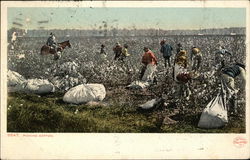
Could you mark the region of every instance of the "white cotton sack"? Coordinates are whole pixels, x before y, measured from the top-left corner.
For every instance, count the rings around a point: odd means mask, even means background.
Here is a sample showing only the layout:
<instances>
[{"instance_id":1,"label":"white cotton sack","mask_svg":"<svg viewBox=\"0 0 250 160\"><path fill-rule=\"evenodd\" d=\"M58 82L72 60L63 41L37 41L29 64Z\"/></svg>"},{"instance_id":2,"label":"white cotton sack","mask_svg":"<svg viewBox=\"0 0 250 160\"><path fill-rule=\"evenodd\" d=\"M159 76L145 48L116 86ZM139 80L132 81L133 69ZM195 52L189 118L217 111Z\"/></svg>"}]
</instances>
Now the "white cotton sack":
<instances>
[{"instance_id":1,"label":"white cotton sack","mask_svg":"<svg viewBox=\"0 0 250 160\"><path fill-rule=\"evenodd\" d=\"M139 105L139 108L146 109L150 109L154 107L157 102L157 100L156 99L152 99L152 100L146 102L146 103Z\"/></svg>"},{"instance_id":2,"label":"white cotton sack","mask_svg":"<svg viewBox=\"0 0 250 160\"><path fill-rule=\"evenodd\" d=\"M8 70L7 76L8 82L8 86L13 86L11 87L18 85L19 85L26 81L26 80L23 76L18 73L14 71Z\"/></svg>"},{"instance_id":3,"label":"white cotton sack","mask_svg":"<svg viewBox=\"0 0 250 160\"><path fill-rule=\"evenodd\" d=\"M106 92L105 88L103 84L83 84L76 86L68 90L65 94L63 98L63 100L64 102L77 104L86 103L92 101L101 101L105 98L106 94Z\"/></svg>"},{"instance_id":4,"label":"white cotton sack","mask_svg":"<svg viewBox=\"0 0 250 160\"><path fill-rule=\"evenodd\" d=\"M54 85L47 80L43 79L28 79L27 81L20 86L19 85L19 90L27 93L41 94L45 94L50 93L55 91L55 89Z\"/></svg>"}]
</instances>

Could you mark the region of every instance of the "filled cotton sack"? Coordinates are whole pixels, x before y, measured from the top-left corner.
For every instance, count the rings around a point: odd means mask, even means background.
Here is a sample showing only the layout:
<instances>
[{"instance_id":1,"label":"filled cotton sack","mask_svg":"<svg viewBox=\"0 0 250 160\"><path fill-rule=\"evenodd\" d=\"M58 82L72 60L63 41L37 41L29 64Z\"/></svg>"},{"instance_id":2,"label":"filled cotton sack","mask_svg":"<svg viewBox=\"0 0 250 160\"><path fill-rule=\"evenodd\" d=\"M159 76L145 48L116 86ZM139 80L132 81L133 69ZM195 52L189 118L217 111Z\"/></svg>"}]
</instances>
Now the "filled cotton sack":
<instances>
[{"instance_id":1,"label":"filled cotton sack","mask_svg":"<svg viewBox=\"0 0 250 160\"><path fill-rule=\"evenodd\" d=\"M215 98L211 100L202 113L202 114L199 121L198 126L200 128L210 129L214 128L218 128L222 127L228 122L228 118L226 105L222 95L220 94L218 94Z\"/></svg>"},{"instance_id":2,"label":"filled cotton sack","mask_svg":"<svg viewBox=\"0 0 250 160\"><path fill-rule=\"evenodd\" d=\"M146 82L151 81L152 83L155 75L156 69L156 65L150 64L148 64L145 72L142 78L142 81Z\"/></svg>"},{"instance_id":3,"label":"filled cotton sack","mask_svg":"<svg viewBox=\"0 0 250 160\"><path fill-rule=\"evenodd\" d=\"M144 109L152 109L155 105L157 102L157 100L156 99L152 99L152 100L146 102L146 103L139 105L139 108Z\"/></svg>"},{"instance_id":4,"label":"filled cotton sack","mask_svg":"<svg viewBox=\"0 0 250 160\"><path fill-rule=\"evenodd\" d=\"M19 85L26 81L26 80L23 76L18 73L14 71L8 70L7 77L8 83L8 87L16 87L14 86Z\"/></svg>"},{"instance_id":5,"label":"filled cotton sack","mask_svg":"<svg viewBox=\"0 0 250 160\"><path fill-rule=\"evenodd\" d=\"M77 104L86 103L92 101L101 101L105 98L106 94L106 91L104 85L100 84L83 84L76 86L68 90L65 94L63 98L63 100L64 102Z\"/></svg>"},{"instance_id":6,"label":"filled cotton sack","mask_svg":"<svg viewBox=\"0 0 250 160\"><path fill-rule=\"evenodd\" d=\"M17 86L18 90L21 91L28 93L41 94L45 94L50 93L55 91L55 89L54 85L47 80L41 79L28 79L28 80L20 85Z\"/></svg>"},{"instance_id":7,"label":"filled cotton sack","mask_svg":"<svg viewBox=\"0 0 250 160\"><path fill-rule=\"evenodd\" d=\"M149 110L161 107L164 103L164 99L160 98L156 98L158 99L153 99L149 101L148 101L145 103L138 106L139 109L148 110Z\"/></svg>"}]
</instances>

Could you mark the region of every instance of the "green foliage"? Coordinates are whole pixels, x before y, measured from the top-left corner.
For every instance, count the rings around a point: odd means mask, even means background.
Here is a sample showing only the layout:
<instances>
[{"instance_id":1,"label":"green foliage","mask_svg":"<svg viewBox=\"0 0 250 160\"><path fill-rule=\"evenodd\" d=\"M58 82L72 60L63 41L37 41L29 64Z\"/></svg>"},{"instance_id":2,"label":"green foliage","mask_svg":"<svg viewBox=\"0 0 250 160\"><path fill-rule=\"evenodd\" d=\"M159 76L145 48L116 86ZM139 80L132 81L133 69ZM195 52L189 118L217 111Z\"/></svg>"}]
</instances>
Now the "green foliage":
<instances>
[{"instance_id":1,"label":"green foliage","mask_svg":"<svg viewBox=\"0 0 250 160\"><path fill-rule=\"evenodd\" d=\"M230 117L229 124L223 128L217 129L201 129L197 127L200 115L200 113L195 113L189 112L185 113L179 113L169 117L177 122L176 124L166 125L162 125L162 121L159 117L160 110L156 110L148 112L141 112L136 109L136 105L132 105L132 97L130 103L119 104L117 100L116 100L111 104L107 106L97 106L77 105L67 104L63 102L61 98L63 95L62 93L55 93L48 95L41 96L21 93L11 93L8 97L8 111L7 128L8 132L85 132L108 133L245 133L245 124L244 117Z\"/></svg>"},{"instance_id":2,"label":"green foliage","mask_svg":"<svg viewBox=\"0 0 250 160\"><path fill-rule=\"evenodd\" d=\"M55 97L51 99L50 97L43 97L35 95L30 95L15 93L14 95L15 97L10 96L8 99L8 131L11 132L90 132L90 124L92 128L95 124L94 121L90 119L85 116L80 115L76 115L73 113L66 110L61 106L55 105Z\"/></svg>"}]
</instances>

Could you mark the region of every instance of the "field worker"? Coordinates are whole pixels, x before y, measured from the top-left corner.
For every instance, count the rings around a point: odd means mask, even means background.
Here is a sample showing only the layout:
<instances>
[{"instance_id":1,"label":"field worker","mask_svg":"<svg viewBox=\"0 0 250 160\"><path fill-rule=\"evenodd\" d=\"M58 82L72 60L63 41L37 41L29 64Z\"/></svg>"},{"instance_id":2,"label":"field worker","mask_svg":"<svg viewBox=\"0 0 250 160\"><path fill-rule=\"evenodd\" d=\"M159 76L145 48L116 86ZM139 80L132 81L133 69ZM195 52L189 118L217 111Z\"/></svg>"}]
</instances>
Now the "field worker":
<instances>
[{"instance_id":1,"label":"field worker","mask_svg":"<svg viewBox=\"0 0 250 160\"><path fill-rule=\"evenodd\" d=\"M191 73L187 71L188 63L187 56L187 52L184 50L180 50L180 51L176 56L174 69L173 76L174 80L177 82L177 86L176 95L178 97L184 97L188 100L191 93L188 82L191 80Z\"/></svg>"},{"instance_id":2,"label":"field worker","mask_svg":"<svg viewBox=\"0 0 250 160\"><path fill-rule=\"evenodd\" d=\"M177 45L176 54L178 54L182 49L183 51L183 48L181 44L182 43L178 43Z\"/></svg>"},{"instance_id":3,"label":"field worker","mask_svg":"<svg viewBox=\"0 0 250 160\"><path fill-rule=\"evenodd\" d=\"M228 51L226 50L224 46L219 46L219 48L217 52L215 53L216 55L215 56L216 60L215 60L217 64L218 69L220 67L221 68L225 67L225 55L228 54L231 56L232 54Z\"/></svg>"},{"instance_id":4,"label":"field worker","mask_svg":"<svg viewBox=\"0 0 250 160\"><path fill-rule=\"evenodd\" d=\"M100 54L108 55L107 54L105 50L105 45L103 43L101 46Z\"/></svg>"},{"instance_id":5,"label":"field worker","mask_svg":"<svg viewBox=\"0 0 250 160\"><path fill-rule=\"evenodd\" d=\"M200 71L201 67L202 55L200 49L196 47L193 47L191 50L191 59L193 63L192 70L196 71L194 72Z\"/></svg>"},{"instance_id":6,"label":"field worker","mask_svg":"<svg viewBox=\"0 0 250 160\"><path fill-rule=\"evenodd\" d=\"M12 34L11 41L10 45L11 43L11 49L14 49L14 47L17 41L17 32L13 32Z\"/></svg>"},{"instance_id":7,"label":"field worker","mask_svg":"<svg viewBox=\"0 0 250 160\"><path fill-rule=\"evenodd\" d=\"M13 32L12 35L11 39L11 43L15 44L14 43L16 42L17 38L17 32Z\"/></svg>"},{"instance_id":8,"label":"field worker","mask_svg":"<svg viewBox=\"0 0 250 160\"><path fill-rule=\"evenodd\" d=\"M142 58L142 62L143 66L141 70L140 76L140 80L145 81L153 81L154 79L153 75L155 70L156 70L157 60L154 53L147 47L144 47L144 53Z\"/></svg>"},{"instance_id":9,"label":"field worker","mask_svg":"<svg viewBox=\"0 0 250 160\"><path fill-rule=\"evenodd\" d=\"M115 55L114 60L116 60L121 56L122 52L122 47L119 43L118 41L113 49Z\"/></svg>"},{"instance_id":10,"label":"field worker","mask_svg":"<svg viewBox=\"0 0 250 160\"><path fill-rule=\"evenodd\" d=\"M122 53L120 58L123 62L124 58L125 58L131 55L128 53L128 45L126 44L125 43L122 49Z\"/></svg>"},{"instance_id":11,"label":"field worker","mask_svg":"<svg viewBox=\"0 0 250 160\"><path fill-rule=\"evenodd\" d=\"M241 63L236 63L232 65L233 66L223 68L221 71L221 78L224 85L225 83L226 89L227 97L229 101L232 104L233 108L229 108L234 112L232 113L237 113L236 96L237 92L238 94L239 89L235 89L235 78L239 76L242 81L241 85L238 87L242 90L244 90L245 85L246 81L245 72L245 65Z\"/></svg>"},{"instance_id":12,"label":"field worker","mask_svg":"<svg viewBox=\"0 0 250 160\"><path fill-rule=\"evenodd\" d=\"M183 67L183 68L187 68L188 61L187 60L187 52L184 50L180 50L180 51L176 56L175 60L175 64L177 64Z\"/></svg>"},{"instance_id":13,"label":"field worker","mask_svg":"<svg viewBox=\"0 0 250 160\"><path fill-rule=\"evenodd\" d=\"M168 62L168 66L171 67L170 58L172 54L172 51L173 49L171 45L166 43L166 40L162 40L160 43L161 47L160 51L163 55L165 68L166 66L167 68L167 60Z\"/></svg>"},{"instance_id":14,"label":"field worker","mask_svg":"<svg viewBox=\"0 0 250 160\"><path fill-rule=\"evenodd\" d=\"M104 63L104 59L105 61L106 59L107 54L105 50L105 46L103 43L101 46L100 54L100 58Z\"/></svg>"},{"instance_id":15,"label":"field worker","mask_svg":"<svg viewBox=\"0 0 250 160\"><path fill-rule=\"evenodd\" d=\"M47 40L46 45L50 46L52 48L50 49L55 49L56 51L57 45L55 35L52 33L50 33L50 36Z\"/></svg>"}]
</instances>

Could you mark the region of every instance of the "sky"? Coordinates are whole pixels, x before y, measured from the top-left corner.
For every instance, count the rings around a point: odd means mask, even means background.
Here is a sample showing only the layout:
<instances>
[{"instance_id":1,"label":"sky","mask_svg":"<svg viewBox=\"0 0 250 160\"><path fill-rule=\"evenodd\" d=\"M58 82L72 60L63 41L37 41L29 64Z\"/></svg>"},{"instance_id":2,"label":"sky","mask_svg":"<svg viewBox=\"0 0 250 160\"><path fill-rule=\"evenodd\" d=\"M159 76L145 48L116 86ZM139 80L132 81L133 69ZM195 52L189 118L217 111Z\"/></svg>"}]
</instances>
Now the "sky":
<instances>
[{"instance_id":1,"label":"sky","mask_svg":"<svg viewBox=\"0 0 250 160\"><path fill-rule=\"evenodd\" d=\"M104 25L103 21L107 22L109 28L112 26L121 29L125 28L130 29L136 28L139 29L147 29L152 28L169 30L184 29L195 29L218 28L241 27L246 27L246 12L245 8L78 8L44 8L8 8L8 30L12 27L17 27L25 29L37 29L41 28L48 29L98 29L99 27Z\"/></svg>"}]
</instances>

